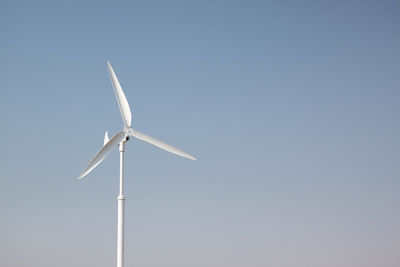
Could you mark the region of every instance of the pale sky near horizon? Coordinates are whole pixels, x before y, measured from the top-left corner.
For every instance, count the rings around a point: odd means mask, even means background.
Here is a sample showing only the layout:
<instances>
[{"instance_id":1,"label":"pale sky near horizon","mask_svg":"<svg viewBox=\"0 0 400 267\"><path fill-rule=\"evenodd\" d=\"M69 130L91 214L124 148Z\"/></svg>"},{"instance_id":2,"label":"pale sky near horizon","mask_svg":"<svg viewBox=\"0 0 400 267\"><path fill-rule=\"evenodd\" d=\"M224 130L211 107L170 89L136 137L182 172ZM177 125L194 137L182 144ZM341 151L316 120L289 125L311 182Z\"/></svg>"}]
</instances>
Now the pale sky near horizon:
<instances>
[{"instance_id":1,"label":"pale sky near horizon","mask_svg":"<svg viewBox=\"0 0 400 267\"><path fill-rule=\"evenodd\" d=\"M75 179L102 144L105 130L113 134L122 129L122 122L107 71L106 62L111 61L132 109L134 128L180 148L199 159L195 162L180 158L139 141L128 141L126 156L126 266L153 267L157 266L224 267L252 266L399 267L400 261L400 3L395 1L63 1L4 1L0 2L1 63L0 122L0 266L15 267L116 266L116 214L118 187L118 153L116 148L105 161L82 181Z\"/></svg>"}]
</instances>

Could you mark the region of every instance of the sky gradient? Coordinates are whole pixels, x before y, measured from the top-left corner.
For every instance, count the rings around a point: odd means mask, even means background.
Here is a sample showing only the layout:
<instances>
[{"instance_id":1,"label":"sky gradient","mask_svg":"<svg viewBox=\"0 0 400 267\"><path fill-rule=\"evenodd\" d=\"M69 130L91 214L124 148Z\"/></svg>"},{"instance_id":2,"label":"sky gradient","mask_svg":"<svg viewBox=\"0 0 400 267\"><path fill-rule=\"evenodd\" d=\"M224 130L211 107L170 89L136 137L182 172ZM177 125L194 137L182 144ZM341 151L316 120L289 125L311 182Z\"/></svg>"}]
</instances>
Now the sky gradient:
<instances>
[{"instance_id":1,"label":"sky gradient","mask_svg":"<svg viewBox=\"0 0 400 267\"><path fill-rule=\"evenodd\" d=\"M121 129L122 122L107 71L106 61L110 60L128 99L133 115L133 128L183 149L197 158L196 162L183 159L135 139L126 144L126 266L153 267L157 266L226 267L250 266L399 267L400 260L400 3L395 1L110 1L0 1L1 60L0 123L0 266L15 267L114 266L116 262L116 244L118 177L118 153L116 148L103 163L80 182L76 178L102 144L105 130L112 135Z\"/></svg>"}]
</instances>

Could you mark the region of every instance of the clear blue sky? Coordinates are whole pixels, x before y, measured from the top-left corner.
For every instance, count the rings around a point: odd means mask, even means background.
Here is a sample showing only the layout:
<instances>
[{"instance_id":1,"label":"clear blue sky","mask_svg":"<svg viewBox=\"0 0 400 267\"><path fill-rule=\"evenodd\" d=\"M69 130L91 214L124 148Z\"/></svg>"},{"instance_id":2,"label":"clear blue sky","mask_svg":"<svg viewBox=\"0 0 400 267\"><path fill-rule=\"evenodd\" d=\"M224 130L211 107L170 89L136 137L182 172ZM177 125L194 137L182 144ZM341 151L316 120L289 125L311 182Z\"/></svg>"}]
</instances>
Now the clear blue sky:
<instances>
[{"instance_id":1,"label":"clear blue sky","mask_svg":"<svg viewBox=\"0 0 400 267\"><path fill-rule=\"evenodd\" d=\"M107 72L106 61L111 61L131 105L135 128L185 150L200 159L196 162L183 159L138 141L127 143L126 164L126 266L157 266L228 267L250 266L399 267L400 262L400 5L398 1L143 1L64 1L0 1L0 53L1 57L0 128L0 265L10 267L47 266L114 266L116 259L116 200L118 188L118 154L116 150L84 180L75 179L102 144L105 129L112 134L121 129L122 123Z\"/></svg>"}]
</instances>

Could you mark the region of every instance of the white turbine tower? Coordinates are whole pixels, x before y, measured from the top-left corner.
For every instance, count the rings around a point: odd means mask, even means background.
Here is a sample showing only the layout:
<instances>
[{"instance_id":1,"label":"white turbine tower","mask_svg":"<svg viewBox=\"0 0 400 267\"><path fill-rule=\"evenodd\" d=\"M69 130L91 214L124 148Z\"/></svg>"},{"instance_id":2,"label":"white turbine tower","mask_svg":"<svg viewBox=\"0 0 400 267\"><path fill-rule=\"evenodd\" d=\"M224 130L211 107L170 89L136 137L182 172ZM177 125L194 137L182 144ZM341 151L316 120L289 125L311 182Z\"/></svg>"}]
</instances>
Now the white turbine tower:
<instances>
[{"instance_id":1,"label":"white turbine tower","mask_svg":"<svg viewBox=\"0 0 400 267\"><path fill-rule=\"evenodd\" d=\"M104 142L103 146L85 168L78 178L81 179L91 172L96 166L100 164L113 148L119 144L120 160L120 182L118 200L118 209L117 254L117 267L124 267L124 202L125 200L123 188L123 181L124 159L125 144L131 136L156 146L167 151L192 160L196 160L194 157L174 147L149 136L132 129L131 126L131 113L130 108L124 93L109 61L108 63L107 61L108 69L115 94L122 117L124 125L124 129L116 134L110 139L108 137L108 132L105 133Z\"/></svg>"}]
</instances>

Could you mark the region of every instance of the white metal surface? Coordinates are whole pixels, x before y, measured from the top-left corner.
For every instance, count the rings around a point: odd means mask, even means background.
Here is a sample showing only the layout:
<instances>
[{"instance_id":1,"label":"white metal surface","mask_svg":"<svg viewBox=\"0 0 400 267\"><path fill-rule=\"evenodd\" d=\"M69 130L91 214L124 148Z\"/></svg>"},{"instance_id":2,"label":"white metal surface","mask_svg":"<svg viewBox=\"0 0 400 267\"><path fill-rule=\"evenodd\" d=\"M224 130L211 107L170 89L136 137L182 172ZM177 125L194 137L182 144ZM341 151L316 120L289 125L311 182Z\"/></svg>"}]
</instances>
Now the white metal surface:
<instances>
[{"instance_id":1,"label":"white metal surface","mask_svg":"<svg viewBox=\"0 0 400 267\"><path fill-rule=\"evenodd\" d=\"M197 160L194 157L181 150L163 142L147 135L143 133L141 133L135 130L129 130L129 135L146 142L158 147L162 149L177 155L193 160Z\"/></svg>"},{"instance_id":2,"label":"white metal surface","mask_svg":"<svg viewBox=\"0 0 400 267\"><path fill-rule=\"evenodd\" d=\"M98 164L100 164L113 148L124 139L126 135L124 131L121 131L112 137L107 144L102 147L89 163L78 178L79 179L81 179L91 172Z\"/></svg>"},{"instance_id":3,"label":"white metal surface","mask_svg":"<svg viewBox=\"0 0 400 267\"><path fill-rule=\"evenodd\" d=\"M119 108L124 122L125 128L130 128L131 126L131 117L132 117L129 105L121 86L113 69L109 61L108 62L108 68L111 80L118 103Z\"/></svg>"},{"instance_id":4,"label":"white metal surface","mask_svg":"<svg viewBox=\"0 0 400 267\"><path fill-rule=\"evenodd\" d=\"M123 267L124 265L124 216L125 212L124 205L125 199L124 192L123 188L124 184L123 178L124 174L124 155L126 138L119 144L120 160L120 179L118 201L118 219L117 242L117 267Z\"/></svg>"},{"instance_id":5,"label":"white metal surface","mask_svg":"<svg viewBox=\"0 0 400 267\"><path fill-rule=\"evenodd\" d=\"M107 144L109 140L108 131L105 132L105 133L103 146Z\"/></svg>"}]
</instances>

